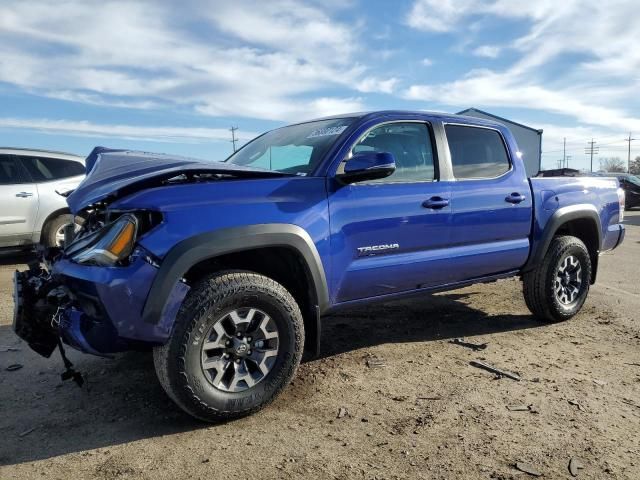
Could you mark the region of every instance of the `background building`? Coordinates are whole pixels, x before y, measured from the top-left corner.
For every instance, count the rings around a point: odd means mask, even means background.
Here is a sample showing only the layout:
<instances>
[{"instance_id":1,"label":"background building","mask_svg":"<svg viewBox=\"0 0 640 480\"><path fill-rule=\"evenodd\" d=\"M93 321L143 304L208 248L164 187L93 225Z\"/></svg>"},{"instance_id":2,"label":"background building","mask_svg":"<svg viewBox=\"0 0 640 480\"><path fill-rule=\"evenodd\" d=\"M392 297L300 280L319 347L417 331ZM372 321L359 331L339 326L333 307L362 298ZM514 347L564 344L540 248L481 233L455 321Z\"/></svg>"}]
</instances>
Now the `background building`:
<instances>
[{"instance_id":1,"label":"background building","mask_svg":"<svg viewBox=\"0 0 640 480\"><path fill-rule=\"evenodd\" d=\"M534 176L541 170L541 143L543 130L530 127L483 111L475 108L469 108L457 113L462 115L493 120L503 124L508 127L514 136L518 145L519 150L522 152L525 165L528 176Z\"/></svg>"}]
</instances>

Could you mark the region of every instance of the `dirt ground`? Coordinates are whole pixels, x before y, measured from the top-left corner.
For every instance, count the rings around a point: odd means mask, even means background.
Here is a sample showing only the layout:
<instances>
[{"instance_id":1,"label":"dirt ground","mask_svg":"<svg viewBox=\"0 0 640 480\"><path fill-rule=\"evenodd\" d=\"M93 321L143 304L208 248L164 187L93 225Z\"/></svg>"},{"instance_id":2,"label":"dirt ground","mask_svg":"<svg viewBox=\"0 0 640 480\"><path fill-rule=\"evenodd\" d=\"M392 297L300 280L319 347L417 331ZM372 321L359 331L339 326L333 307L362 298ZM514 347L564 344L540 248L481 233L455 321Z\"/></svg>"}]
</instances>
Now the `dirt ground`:
<instances>
[{"instance_id":1,"label":"dirt ground","mask_svg":"<svg viewBox=\"0 0 640 480\"><path fill-rule=\"evenodd\" d=\"M581 464L578 479L640 479L640 210L628 214L626 243L614 253L602 256L599 278L582 312L568 323L549 325L533 320L523 302L519 280L508 280L381 306L362 308L325 319L322 339L323 357L302 365L294 382L272 406L249 418L214 426L193 421L170 402L156 380L150 354L125 354L109 360L70 352L71 359L88 378L88 389L60 380L61 362L58 355L47 361L34 353L11 332L12 300L10 274L25 257L9 256L0 259L0 478L105 479L253 479L272 478L387 479L404 478L447 479L530 478L514 466L520 461L539 471L544 478L571 478L568 467L572 457ZM522 381L497 377L468 363L477 359L522 375ZM457 336L488 347L478 352L449 342ZM23 364L20 370L6 371L11 364Z\"/></svg>"}]
</instances>

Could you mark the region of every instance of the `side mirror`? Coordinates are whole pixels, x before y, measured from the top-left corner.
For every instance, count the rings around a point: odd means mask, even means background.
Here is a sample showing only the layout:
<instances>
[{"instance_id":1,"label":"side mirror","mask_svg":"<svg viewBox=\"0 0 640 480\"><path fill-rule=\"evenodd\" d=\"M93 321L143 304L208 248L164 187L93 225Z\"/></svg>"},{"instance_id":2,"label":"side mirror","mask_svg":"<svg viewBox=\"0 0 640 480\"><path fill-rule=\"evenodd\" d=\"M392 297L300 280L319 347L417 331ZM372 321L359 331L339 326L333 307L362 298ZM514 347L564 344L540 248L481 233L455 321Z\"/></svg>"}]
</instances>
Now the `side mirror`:
<instances>
[{"instance_id":1,"label":"side mirror","mask_svg":"<svg viewBox=\"0 0 640 480\"><path fill-rule=\"evenodd\" d=\"M336 176L344 183L352 183L361 181L381 179L392 175L396 169L395 159L391 153L385 152L364 151L356 153L349 159L345 163L343 172Z\"/></svg>"}]
</instances>

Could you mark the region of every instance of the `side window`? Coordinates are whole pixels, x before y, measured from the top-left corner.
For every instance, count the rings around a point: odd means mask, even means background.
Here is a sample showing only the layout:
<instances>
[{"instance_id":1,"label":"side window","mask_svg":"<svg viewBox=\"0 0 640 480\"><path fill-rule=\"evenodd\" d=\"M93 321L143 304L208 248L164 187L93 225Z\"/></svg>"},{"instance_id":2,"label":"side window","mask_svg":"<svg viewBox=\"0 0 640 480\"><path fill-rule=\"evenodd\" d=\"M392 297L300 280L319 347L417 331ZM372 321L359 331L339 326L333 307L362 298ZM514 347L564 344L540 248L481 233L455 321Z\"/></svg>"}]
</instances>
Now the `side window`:
<instances>
[{"instance_id":1,"label":"side window","mask_svg":"<svg viewBox=\"0 0 640 480\"><path fill-rule=\"evenodd\" d=\"M373 129L352 148L352 153L367 151L387 152L393 154L396 164L396 170L391 176L374 182L375 183L432 181L435 179L434 156L429 127L423 123L405 122L407 123L394 123L382 125Z\"/></svg>"},{"instance_id":2,"label":"side window","mask_svg":"<svg viewBox=\"0 0 640 480\"><path fill-rule=\"evenodd\" d=\"M510 170L510 163L503 140L499 132L491 129L453 125L445 125L445 130L449 146L454 176L458 179L468 179L495 178Z\"/></svg>"},{"instance_id":3,"label":"side window","mask_svg":"<svg viewBox=\"0 0 640 480\"><path fill-rule=\"evenodd\" d=\"M26 183L26 179L25 179L20 166L16 158L9 155L0 155L0 185L6 185Z\"/></svg>"},{"instance_id":4,"label":"side window","mask_svg":"<svg viewBox=\"0 0 640 480\"><path fill-rule=\"evenodd\" d=\"M85 168L81 163L73 161L54 158L23 156L21 158L24 165L35 182L43 182L71 177L85 174Z\"/></svg>"}]
</instances>

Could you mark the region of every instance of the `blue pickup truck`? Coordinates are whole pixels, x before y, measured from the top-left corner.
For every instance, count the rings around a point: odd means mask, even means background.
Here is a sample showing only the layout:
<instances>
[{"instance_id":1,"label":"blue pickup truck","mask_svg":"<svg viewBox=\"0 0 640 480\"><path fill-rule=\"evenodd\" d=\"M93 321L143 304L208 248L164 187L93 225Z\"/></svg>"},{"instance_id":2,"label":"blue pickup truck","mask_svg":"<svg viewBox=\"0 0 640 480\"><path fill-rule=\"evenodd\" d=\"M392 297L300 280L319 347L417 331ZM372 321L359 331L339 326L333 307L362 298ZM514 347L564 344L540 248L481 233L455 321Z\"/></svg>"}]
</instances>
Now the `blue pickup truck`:
<instances>
[{"instance_id":1,"label":"blue pickup truck","mask_svg":"<svg viewBox=\"0 0 640 480\"><path fill-rule=\"evenodd\" d=\"M599 253L616 248L624 239L624 194L614 179L584 178L528 178L512 134L501 124L470 117L420 112L384 111L331 117L283 127L261 135L222 162L207 162L173 156L96 148L87 159L88 176L67 199L70 209L84 223L80 232L66 231L65 248L46 250L43 263L33 262L25 272L16 272L14 330L37 352L48 357L63 343L86 353L102 355L138 348L152 349L158 377L167 393L182 409L201 420L216 421L250 414L268 403L291 381L305 351L314 356L320 349L321 317L353 305L390 300L514 276L521 277L526 305L540 321L555 322L569 319L580 310L596 277Z\"/></svg>"}]
</instances>

